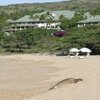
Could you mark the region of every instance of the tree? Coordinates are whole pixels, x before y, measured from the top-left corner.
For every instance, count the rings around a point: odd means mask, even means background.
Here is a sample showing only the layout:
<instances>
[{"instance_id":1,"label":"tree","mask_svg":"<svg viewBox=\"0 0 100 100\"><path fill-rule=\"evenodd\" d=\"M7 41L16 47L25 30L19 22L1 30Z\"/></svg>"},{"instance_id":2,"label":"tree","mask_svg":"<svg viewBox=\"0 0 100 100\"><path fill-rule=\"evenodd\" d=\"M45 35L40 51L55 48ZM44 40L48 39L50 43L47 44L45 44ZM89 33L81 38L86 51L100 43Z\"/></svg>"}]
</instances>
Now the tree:
<instances>
[{"instance_id":1,"label":"tree","mask_svg":"<svg viewBox=\"0 0 100 100\"><path fill-rule=\"evenodd\" d=\"M100 15L100 7L96 7L98 8L95 8L89 11L91 15L95 16L96 15Z\"/></svg>"},{"instance_id":2,"label":"tree","mask_svg":"<svg viewBox=\"0 0 100 100\"><path fill-rule=\"evenodd\" d=\"M1 31L0 32L0 46L3 46L4 44L5 33Z\"/></svg>"},{"instance_id":3,"label":"tree","mask_svg":"<svg viewBox=\"0 0 100 100\"><path fill-rule=\"evenodd\" d=\"M79 11L81 12L76 12L74 15L74 16L71 20L73 24L72 26L76 26L78 24L76 23L87 18L84 14L84 11Z\"/></svg>"},{"instance_id":4,"label":"tree","mask_svg":"<svg viewBox=\"0 0 100 100\"><path fill-rule=\"evenodd\" d=\"M73 28L75 23L74 20L66 18L63 18L61 21L60 27L62 28L60 29L67 30L68 30L72 28L72 26Z\"/></svg>"},{"instance_id":5,"label":"tree","mask_svg":"<svg viewBox=\"0 0 100 100\"><path fill-rule=\"evenodd\" d=\"M25 33L22 31L24 30L20 31L16 31L13 35L15 41L15 45L19 50L20 53L22 51L22 47L24 43L23 40L25 36Z\"/></svg>"},{"instance_id":6,"label":"tree","mask_svg":"<svg viewBox=\"0 0 100 100\"><path fill-rule=\"evenodd\" d=\"M5 35L4 40L3 47L7 49L7 51L12 51L12 49L14 46L14 39L12 35Z\"/></svg>"},{"instance_id":7,"label":"tree","mask_svg":"<svg viewBox=\"0 0 100 100\"><path fill-rule=\"evenodd\" d=\"M72 28L77 26L77 22L82 20L85 19L84 14L83 12L76 12L74 15L74 17L70 19L67 18L62 15L59 17L59 18L61 22L61 26L60 24L61 29L65 30L68 29Z\"/></svg>"},{"instance_id":8,"label":"tree","mask_svg":"<svg viewBox=\"0 0 100 100\"><path fill-rule=\"evenodd\" d=\"M60 15L59 18L60 22L61 21L64 19L65 19L67 18L63 15Z\"/></svg>"},{"instance_id":9,"label":"tree","mask_svg":"<svg viewBox=\"0 0 100 100\"><path fill-rule=\"evenodd\" d=\"M31 15L31 18L36 19L40 18L39 17L39 15L34 15L36 16Z\"/></svg>"},{"instance_id":10,"label":"tree","mask_svg":"<svg viewBox=\"0 0 100 100\"><path fill-rule=\"evenodd\" d=\"M39 19L41 20L45 20L46 19L46 15L44 14L42 14Z\"/></svg>"}]
</instances>

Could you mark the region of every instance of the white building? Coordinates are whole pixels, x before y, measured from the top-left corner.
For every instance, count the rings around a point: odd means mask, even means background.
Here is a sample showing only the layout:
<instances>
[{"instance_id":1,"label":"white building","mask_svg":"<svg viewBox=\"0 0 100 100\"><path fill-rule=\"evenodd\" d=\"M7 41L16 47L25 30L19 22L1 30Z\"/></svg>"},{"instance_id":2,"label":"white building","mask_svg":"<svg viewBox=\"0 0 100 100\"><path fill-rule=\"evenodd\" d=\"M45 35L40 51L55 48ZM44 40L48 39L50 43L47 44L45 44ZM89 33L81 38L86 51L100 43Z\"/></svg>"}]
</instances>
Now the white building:
<instances>
[{"instance_id":1,"label":"white building","mask_svg":"<svg viewBox=\"0 0 100 100\"><path fill-rule=\"evenodd\" d=\"M80 21L76 24L78 24L78 27L90 26L95 25L100 25L100 15L95 15L97 16L92 16L89 18L85 20Z\"/></svg>"},{"instance_id":2,"label":"white building","mask_svg":"<svg viewBox=\"0 0 100 100\"><path fill-rule=\"evenodd\" d=\"M38 18L42 15L45 15L47 12L46 11L41 13L36 13L32 16L28 15L26 15L23 17L16 20L8 20L8 21L11 25L8 30L7 28L6 31L7 32L15 32L15 31L24 29L32 27L30 28L40 28L55 29L60 29L60 25L59 18L61 15L65 16L67 18L72 18L73 17L75 12L67 10L63 10L61 11L51 11L49 12L50 14L49 18L48 15L44 20L40 20L40 18ZM45 19L47 19L50 18L53 20L50 22L49 22Z\"/></svg>"}]
</instances>

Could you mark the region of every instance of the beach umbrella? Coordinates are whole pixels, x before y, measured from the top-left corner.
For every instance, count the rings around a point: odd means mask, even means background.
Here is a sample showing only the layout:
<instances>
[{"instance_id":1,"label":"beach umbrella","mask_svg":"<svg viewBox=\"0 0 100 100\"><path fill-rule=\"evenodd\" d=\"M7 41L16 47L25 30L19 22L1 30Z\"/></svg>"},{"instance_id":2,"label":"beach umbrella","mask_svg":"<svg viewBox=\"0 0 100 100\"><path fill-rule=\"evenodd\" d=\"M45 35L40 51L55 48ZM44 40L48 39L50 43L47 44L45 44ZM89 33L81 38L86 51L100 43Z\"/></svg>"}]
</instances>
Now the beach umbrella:
<instances>
[{"instance_id":1,"label":"beach umbrella","mask_svg":"<svg viewBox=\"0 0 100 100\"><path fill-rule=\"evenodd\" d=\"M82 52L91 53L91 50L87 48L81 48L80 51Z\"/></svg>"},{"instance_id":2,"label":"beach umbrella","mask_svg":"<svg viewBox=\"0 0 100 100\"><path fill-rule=\"evenodd\" d=\"M75 52L78 53L80 51L76 48L72 48L68 51L71 53Z\"/></svg>"}]
</instances>

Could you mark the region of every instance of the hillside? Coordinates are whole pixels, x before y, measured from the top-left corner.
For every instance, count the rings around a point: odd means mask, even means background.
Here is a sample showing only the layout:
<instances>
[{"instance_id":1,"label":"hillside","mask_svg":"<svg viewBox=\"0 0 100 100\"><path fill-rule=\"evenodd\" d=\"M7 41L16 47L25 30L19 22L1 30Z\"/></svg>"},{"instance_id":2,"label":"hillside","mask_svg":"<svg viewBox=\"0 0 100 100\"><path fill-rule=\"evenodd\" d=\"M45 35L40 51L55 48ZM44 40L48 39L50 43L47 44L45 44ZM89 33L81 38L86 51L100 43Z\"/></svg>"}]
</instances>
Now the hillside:
<instances>
[{"instance_id":1,"label":"hillside","mask_svg":"<svg viewBox=\"0 0 100 100\"><path fill-rule=\"evenodd\" d=\"M99 7L100 5L100 1L98 0L72 0L68 1L56 2L47 3L49 2L43 3L31 3L27 4L29 3L19 4L4 6L0 6L0 13L1 13L5 12L11 14L9 13L22 12L30 13L33 12L34 14L35 11L48 10L60 10L67 9L71 10L84 9L86 10L96 8L94 7Z\"/></svg>"},{"instance_id":2,"label":"hillside","mask_svg":"<svg viewBox=\"0 0 100 100\"><path fill-rule=\"evenodd\" d=\"M86 10L93 9L100 6L100 0L71 0L69 4L72 4L74 8L77 7L75 8L85 9Z\"/></svg>"}]
</instances>

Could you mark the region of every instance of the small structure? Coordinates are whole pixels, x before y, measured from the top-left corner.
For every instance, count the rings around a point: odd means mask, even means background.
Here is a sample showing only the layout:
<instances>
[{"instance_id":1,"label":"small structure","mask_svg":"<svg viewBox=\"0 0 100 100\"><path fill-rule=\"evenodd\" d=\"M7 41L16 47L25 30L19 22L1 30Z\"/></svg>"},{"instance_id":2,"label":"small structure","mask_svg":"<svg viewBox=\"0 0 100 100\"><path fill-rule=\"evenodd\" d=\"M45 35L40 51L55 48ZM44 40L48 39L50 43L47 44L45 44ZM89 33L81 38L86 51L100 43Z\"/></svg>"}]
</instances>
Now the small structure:
<instances>
[{"instance_id":1,"label":"small structure","mask_svg":"<svg viewBox=\"0 0 100 100\"><path fill-rule=\"evenodd\" d=\"M76 48L71 48L69 51L69 53L71 57L74 56L78 56L79 52L80 51Z\"/></svg>"},{"instance_id":2,"label":"small structure","mask_svg":"<svg viewBox=\"0 0 100 100\"><path fill-rule=\"evenodd\" d=\"M89 56L91 52L91 50L87 48L81 48L80 51L84 56Z\"/></svg>"}]
</instances>

